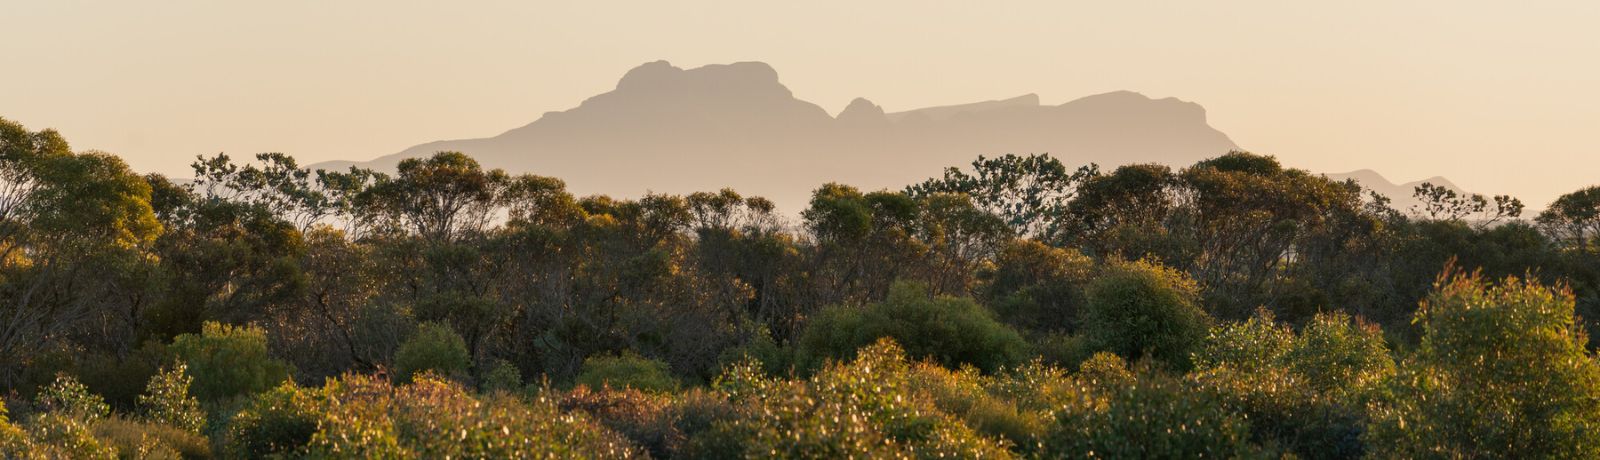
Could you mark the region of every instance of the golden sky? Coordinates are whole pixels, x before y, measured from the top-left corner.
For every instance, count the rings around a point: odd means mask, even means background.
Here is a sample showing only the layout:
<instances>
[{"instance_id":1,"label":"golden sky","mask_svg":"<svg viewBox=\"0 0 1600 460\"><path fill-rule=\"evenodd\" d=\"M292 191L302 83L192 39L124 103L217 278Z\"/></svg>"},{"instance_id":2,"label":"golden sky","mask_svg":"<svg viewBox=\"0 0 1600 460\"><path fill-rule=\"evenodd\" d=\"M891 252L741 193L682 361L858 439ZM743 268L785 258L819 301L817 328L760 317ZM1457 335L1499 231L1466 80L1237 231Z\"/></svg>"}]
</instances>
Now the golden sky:
<instances>
[{"instance_id":1,"label":"golden sky","mask_svg":"<svg viewBox=\"0 0 1600 460\"><path fill-rule=\"evenodd\" d=\"M1347 2L1225 1L1216 2L916 1L683 1L613 2L294 0L268 2L0 0L0 115L35 129L56 127L78 148L117 152L139 170L183 173L195 154L282 151L306 161L370 159L431 140L493 136L612 88L625 70L661 58L683 67L751 60L769 62L795 95L835 113L855 97L866 97L891 111L1039 93L1047 105L1121 88L1197 102L1208 109L1211 124L1251 151L1277 155L1291 165L1325 173L1372 167L1398 182L1443 175L1471 191L1518 194L1535 207L1578 187L1600 184L1600 2L1367 1Z\"/></svg>"}]
</instances>

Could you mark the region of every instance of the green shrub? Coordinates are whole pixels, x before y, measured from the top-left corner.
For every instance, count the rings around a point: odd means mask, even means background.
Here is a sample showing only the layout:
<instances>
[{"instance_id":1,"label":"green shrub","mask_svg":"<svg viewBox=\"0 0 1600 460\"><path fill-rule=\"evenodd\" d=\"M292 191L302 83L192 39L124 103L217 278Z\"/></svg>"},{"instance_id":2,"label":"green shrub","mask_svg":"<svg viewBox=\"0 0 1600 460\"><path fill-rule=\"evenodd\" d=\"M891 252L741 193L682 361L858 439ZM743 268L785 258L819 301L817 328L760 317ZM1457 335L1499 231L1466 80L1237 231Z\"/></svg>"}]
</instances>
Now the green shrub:
<instances>
[{"instance_id":1,"label":"green shrub","mask_svg":"<svg viewBox=\"0 0 1600 460\"><path fill-rule=\"evenodd\" d=\"M523 384L521 374L515 365L505 360L496 360L494 366L480 378L480 390L491 393L499 391L510 392L515 392L522 389Z\"/></svg>"},{"instance_id":2,"label":"green shrub","mask_svg":"<svg viewBox=\"0 0 1600 460\"><path fill-rule=\"evenodd\" d=\"M177 427L198 434L205 426L205 413L201 408L199 402L188 393L193 379L187 375L187 365L180 361L169 369L161 369L148 383L146 392L138 398L140 409L148 420Z\"/></svg>"},{"instance_id":3,"label":"green shrub","mask_svg":"<svg viewBox=\"0 0 1600 460\"><path fill-rule=\"evenodd\" d=\"M1366 451L1359 438L1365 426L1365 407L1372 388L1393 372L1393 363L1379 331L1370 325L1362 325L1343 314L1318 314L1298 333L1275 321L1271 313L1261 309L1251 320L1214 327L1196 358L1197 369L1188 379L1199 390L1213 395L1224 407L1244 415L1251 421L1255 441L1272 445L1305 458L1356 458Z\"/></svg>"},{"instance_id":4,"label":"green shrub","mask_svg":"<svg viewBox=\"0 0 1600 460\"><path fill-rule=\"evenodd\" d=\"M628 388L651 392L667 392L675 390L680 386L680 382L672 375L667 364L661 361L645 358L631 352L624 352L617 355L609 355L593 356L585 359L576 378L575 383L597 389L606 387L620 389Z\"/></svg>"},{"instance_id":5,"label":"green shrub","mask_svg":"<svg viewBox=\"0 0 1600 460\"><path fill-rule=\"evenodd\" d=\"M915 359L931 359L952 368L965 364L973 365L986 372L994 372L1002 367L1019 363L1025 358L1027 345L1018 333L995 320L987 310L969 298L929 297L926 287L920 284L901 282L894 285L885 301L864 307L834 306L825 309L809 323L800 339L797 353L807 369L817 369L827 360L849 360L857 350L884 338L891 338Z\"/></svg>"},{"instance_id":6,"label":"green shrub","mask_svg":"<svg viewBox=\"0 0 1600 460\"><path fill-rule=\"evenodd\" d=\"M1383 332L1376 325L1356 321L1342 313L1317 314L1301 329L1294 346L1284 358L1290 368L1303 377L1313 389L1338 397L1363 397L1377 386L1395 374L1395 364L1383 337Z\"/></svg>"},{"instance_id":7,"label":"green shrub","mask_svg":"<svg viewBox=\"0 0 1600 460\"><path fill-rule=\"evenodd\" d=\"M34 449L27 433L20 427L11 422L8 411L3 401L0 401L0 458L16 459L26 458Z\"/></svg>"},{"instance_id":8,"label":"green shrub","mask_svg":"<svg viewBox=\"0 0 1600 460\"><path fill-rule=\"evenodd\" d=\"M1199 292L1195 282L1182 273L1149 261L1110 263L1106 272L1088 286L1088 298L1083 329L1086 336L1098 349L1111 351L1129 360L1137 360L1148 355L1182 371L1190 366L1191 353L1202 343L1212 318L1198 306Z\"/></svg>"},{"instance_id":9,"label":"green shrub","mask_svg":"<svg viewBox=\"0 0 1600 460\"><path fill-rule=\"evenodd\" d=\"M1255 371L1284 366L1284 359L1295 345L1295 333L1286 326L1277 322L1270 310L1258 309L1255 315L1245 321L1225 324L1212 328L1193 359L1196 369L1210 369L1225 366L1244 371Z\"/></svg>"},{"instance_id":10,"label":"green shrub","mask_svg":"<svg viewBox=\"0 0 1600 460\"><path fill-rule=\"evenodd\" d=\"M1065 368L1075 368L1096 353L1095 346L1085 336L1060 333L1048 333L1034 338L1033 343L1034 352L1044 363Z\"/></svg>"},{"instance_id":11,"label":"green shrub","mask_svg":"<svg viewBox=\"0 0 1600 460\"><path fill-rule=\"evenodd\" d=\"M1249 443L1249 424L1203 393L1190 390L1180 382L1156 375L1140 377L1138 383L1117 390L1101 404L1061 411L1045 442L1045 456L1052 458L1236 458L1254 456L1257 450Z\"/></svg>"},{"instance_id":12,"label":"green shrub","mask_svg":"<svg viewBox=\"0 0 1600 460\"><path fill-rule=\"evenodd\" d=\"M33 441L30 447L34 450L28 454L41 458L102 459L116 459L117 451L94 437L90 427L93 421L88 421L64 412L49 412L34 415L27 424L29 433Z\"/></svg>"},{"instance_id":13,"label":"green shrub","mask_svg":"<svg viewBox=\"0 0 1600 460\"><path fill-rule=\"evenodd\" d=\"M110 409L101 396L89 392L86 387L71 375L58 374L55 381L35 395L35 410L39 412L48 412L68 417L88 423L110 415Z\"/></svg>"},{"instance_id":14,"label":"green shrub","mask_svg":"<svg viewBox=\"0 0 1600 460\"><path fill-rule=\"evenodd\" d=\"M1001 441L978 434L954 416L940 411L927 396L915 393L905 352L888 339L861 350L854 361L829 365L808 379L786 381L767 378L752 360L728 368L713 386L731 402L737 414L735 420L718 422L691 439L682 455L691 458L884 458L905 457L932 458L1012 458Z\"/></svg>"},{"instance_id":15,"label":"green shrub","mask_svg":"<svg viewBox=\"0 0 1600 460\"><path fill-rule=\"evenodd\" d=\"M425 373L415 376L411 384L397 386L384 379L352 374L328 381L321 389L299 388L289 384L256 396L229 423L222 446L229 455L254 457L273 455L294 458L618 458L634 456L637 452L621 436L597 424L584 414L561 412L554 398L541 395L528 401L502 393L478 398L458 383Z\"/></svg>"},{"instance_id":16,"label":"green shrub","mask_svg":"<svg viewBox=\"0 0 1600 460\"><path fill-rule=\"evenodd\" d=\"M429 370L442 376L460 379L465 376L471 361L464 339L447 325L429 322L421 324L399 347L395 354L396 377L399 382L409 382L416 375Z\"/></svg>"},{"instance_id":17,"label":"green shrub","mask_svg":"<svg viewBox=\"0 0 1600 460\"><path fill-rule=\"evenodd\" d=\"M278 387L259 394L244 403L243 407L230 419L221 436L221 450L229 456L236 458L267 457L278 454L287 454L301 451L317 431L320 418L318 405L312 390L304 390L289 381Z\"/></svg>"},{"instance_id":18,"label":"green shrub","mask_svg":"<svg viewBox=\"0 0 1600 460\"><path fill-rule=\"evenodd\" d=\"M1574 319L1575 298L1569 289L1544 287L1535 281L1509 278L1498 284L1487 283L1478 276L1454 274L1442 278L1416 312L1414 322L1420 326L1422 336L1417 350L1401 365L1386 398L1373 413L1366 441L1380 458L1462 458L1501 454L1547 458L1600 458L1600 378L1600 363L1585 349L1587 338Z\"/></svg>"},{"instance_id":19,"label":"green shrub","mask_svg":"<svg viewBox=\"0 0 1600 460\"><path fill-rule=\"evenodd\" d=\"M188 364L188 373L193 379L192 393L202 401L219 402L233 397L261 392L273 387L289 378L290 370L287 364L269 356L266 335L262 329L252 326L235 326L208 322L203 325L202 334L184 334L176 337L168 349L175 358Z\"/></svg>"},{"instance_id":20,"label":"green shrub","mask_svg":"<svg viewBox=\"0 0 1600 460\"><path fill-rule=\"evenodd\" d=\"M126 419L121 417L109 417L95 423L92 427L93 435L106 445L116 450L121 458L154 459L190 459L211 457L211 447L209 441L199 434L181 427L164 424Z\"/></svg>"},{"instance_id":21,"label":"green shrub","mask_svg":"<svg viewBox=\"0 0 1600 460\"><path fill-rule=\"evenodd\" d=\"M1033 240L1017 240L1007 245L996 258L993 269L980 273L985 282L980 289L980 297L992 307L1001 321L1024 330L1047 332L1071 332L1078 326L1084 301L1083 288L1094 266L1092 259L1072 249L1055 248Z\"/></svg>"},{"instance_id":22,"label":"green shrub","mask_svg":"<svg viewBox=\"0 0 1600 460\"><path fill-rule=\"evenodd\" d=\"M641 447L654 458L670 457L673 444L681 435L674 425L673 401L671 395L660 393L649 393L635 389L592 389L586 386L580 386L562 396L560 406L563 410L583 412L593 417L598 423L623 435L634 445Z\"/></svg>"}]
</instances>

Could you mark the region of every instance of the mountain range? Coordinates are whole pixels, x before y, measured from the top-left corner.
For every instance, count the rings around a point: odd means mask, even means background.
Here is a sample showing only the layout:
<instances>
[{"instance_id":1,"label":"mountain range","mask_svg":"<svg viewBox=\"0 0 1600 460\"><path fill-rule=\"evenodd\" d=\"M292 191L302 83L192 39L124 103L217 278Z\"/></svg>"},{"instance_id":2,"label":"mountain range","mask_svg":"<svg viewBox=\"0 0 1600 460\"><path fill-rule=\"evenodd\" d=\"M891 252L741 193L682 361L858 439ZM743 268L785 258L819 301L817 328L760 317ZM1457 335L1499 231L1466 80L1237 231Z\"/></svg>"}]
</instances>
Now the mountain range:
<instances>
[{"instance_id":1,"label":"mountain range","mask_svg":"<svg viewBox=\"0 0 1600 460\"><path fill-rule=\"evenodd\" d=\"M340 169L352 165L390 171L401 159L426 156L439 151L461 151L474 157L485 167L560 177L574 193L637 196L647 192L684 193L727 187L772 199L786 215L804 209L811 190L827 182L841 182L869 190L896 189L940 174L944 167L968 164L979 155L1048 153L1073 166L1095 163L1107 168L1133 163L1161 163L1182 167L1241 147L1207 122L1205 109L1196 103L1123 91L1088 96L1056 105L1044 105L1036 94L975 103L890 112L864 98L855 99L836 115L794 96L771 66L756 61L683 69L658 60L629 70L611 91L591 97L573 109L547 113L531 123L489 138L436 141L364 162L326 162L312 168ZM1395 199L1397 208L1406 209L1412 184L1393 184L1370 170L1329 176L1355 179Z\"/></svg>"}]
</instances>

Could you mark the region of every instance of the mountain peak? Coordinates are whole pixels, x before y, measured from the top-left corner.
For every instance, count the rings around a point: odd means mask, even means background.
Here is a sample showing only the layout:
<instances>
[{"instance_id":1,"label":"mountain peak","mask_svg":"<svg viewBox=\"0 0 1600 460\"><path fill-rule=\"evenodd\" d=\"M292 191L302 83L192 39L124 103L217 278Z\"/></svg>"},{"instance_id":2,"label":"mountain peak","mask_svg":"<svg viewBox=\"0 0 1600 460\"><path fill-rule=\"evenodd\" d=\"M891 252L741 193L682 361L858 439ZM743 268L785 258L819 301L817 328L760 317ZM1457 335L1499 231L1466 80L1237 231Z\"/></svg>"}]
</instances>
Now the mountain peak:
<instances>
[{"instance_id":1,"label":"mountain peak","mask_svg":"<svg viewBox=\"0 0 1600 460\"><path fill-rule=\"evenodd\" d=\"M887 122L884 110L879 106L864 98L857 97L850 104L837 115L836 119L841 122L852 123L876 123Z\"/></svg>"},{"instance_id":2,"label":"mountain peak","mask_svg":"<svg viewBox=\"0 0 1600 460\"><path fill-rule=\"evenodd\" d=\"M663 59L635 67L626 73L617 85L617 91L669 91L682 89L687 86L710 87L721 87L725 89L766 90L779 90L787 96L789 92L779 81L776 70L764 62L740 62L729 64L714 64L686 70L675 66Z\"/></svg>"}]
</instances>

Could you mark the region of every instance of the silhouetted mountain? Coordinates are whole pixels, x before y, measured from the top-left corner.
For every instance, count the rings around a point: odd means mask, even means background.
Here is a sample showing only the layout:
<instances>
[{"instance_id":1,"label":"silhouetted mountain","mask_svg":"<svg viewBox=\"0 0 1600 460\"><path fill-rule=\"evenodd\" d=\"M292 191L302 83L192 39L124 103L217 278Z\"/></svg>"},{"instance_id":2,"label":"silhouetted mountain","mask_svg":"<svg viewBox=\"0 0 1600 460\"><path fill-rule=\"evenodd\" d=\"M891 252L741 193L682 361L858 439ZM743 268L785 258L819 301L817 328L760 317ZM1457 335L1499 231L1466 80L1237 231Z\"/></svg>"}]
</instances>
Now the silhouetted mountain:
<instances>
[{"instance_id":1,"label":"silhouetted mountain","mask_svg":"<svg viewBox=\"0 0 1600 460\"><path fill-rule=\"evenodd\" d=\"M1422 203L1414 197L1415 188L1424 183L1430 183L1463 194L1469 193L1444 177L1434 177L1427 179L1399 184L1392 182L1375 171L1367 169L1363 169L1346 173L1332 174L1324 174L1328 178L1341 181L1348 179L1353 179L1365 187L1390 198L1392 207L1403 212L1411 212L1414 208Z\"/></svg>"},{"instance_id":2,"label":"silhouetted mountain","mask_svg":"<svg viewBox=\"0 0 1600 460\"><path fill-rule=\"evenodd\" d=\"M426 156L441 150L458 150L474 156L487 167L561 177L576 194L605 193L634 197L645 192L683 193L729 186L747 194L768 196L788 214L803 209L812 189L834 180L868 189L897 188L939 174L943 167L967 164L979 155L1050 153L1073 165L1093 163L1109 166L1149 161L1182 166L1238 148L1226 135L1209 126L1202 106L1172 98L1156 99L1125 91L1085 97L1059 105L1042 105L1034 94L1002 100L889 113L866 99L857 99L834 118L817 105L794 98L769 65L753 61L684 70L659 60L628 71L613 91L591 97L572 110L547 113L532 123L491 138L431 142L364 163L332 162L314 166L337 169L352 164L389 171L402 158Z\"/></svg>"}]
</instances>

